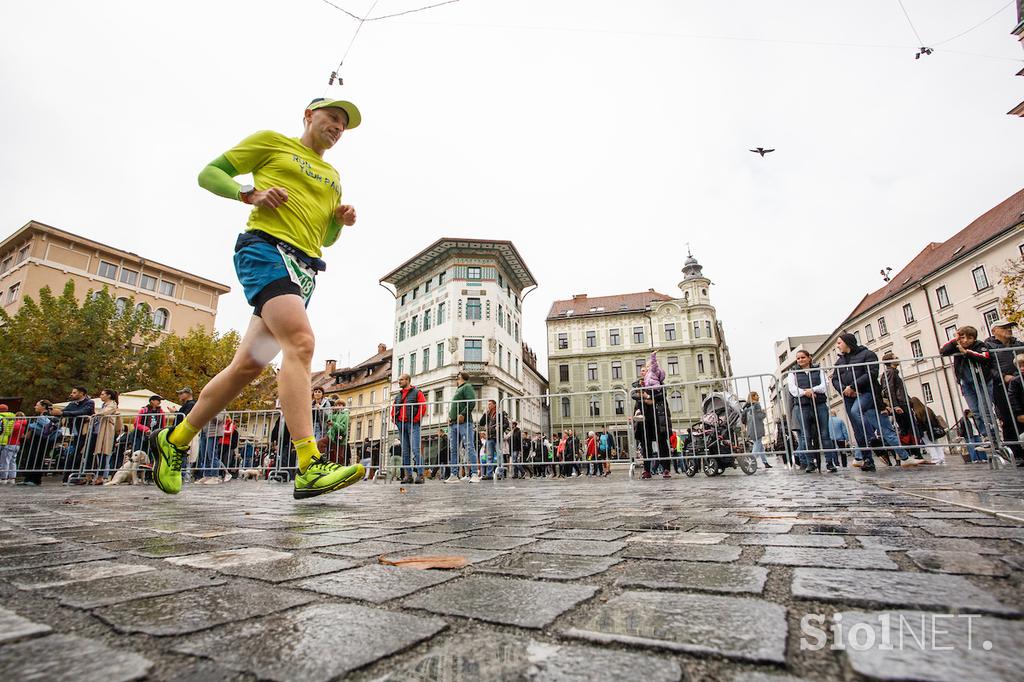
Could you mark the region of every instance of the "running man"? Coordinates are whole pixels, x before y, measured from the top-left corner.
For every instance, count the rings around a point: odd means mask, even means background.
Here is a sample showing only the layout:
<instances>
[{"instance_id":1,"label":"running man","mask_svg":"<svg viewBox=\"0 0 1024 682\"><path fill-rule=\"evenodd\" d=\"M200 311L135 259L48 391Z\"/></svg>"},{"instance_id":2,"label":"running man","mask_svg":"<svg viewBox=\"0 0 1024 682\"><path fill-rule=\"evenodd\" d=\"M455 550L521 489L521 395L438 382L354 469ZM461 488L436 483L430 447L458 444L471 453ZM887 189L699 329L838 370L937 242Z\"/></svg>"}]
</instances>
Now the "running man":
<instances>
[{"instance_id":1,"label":"running man","mask_svg":"<svg viewBox=\"0 0 1024 682\"><path fill-rule=\"evenodd\" d=\"M234 266L248 303L254 307L253 316L232 362L203 388L194 407L179 425L152 433L149 444L154 463L154 481L164 493L175 494L181 490L181 464L195 435L254 380L280 351L284 354L278 375L279 401L297 454L298 472L294 485L294 498L305 498L341 489L363 478L363 466L341 466L320 455L314 439L310 400L310 369L315 340L306 309L315 286L316 272L325 270L320 248L336 243L342 227L355 225L356 210L339 202L342 194L338 172L321 157L338 142L344 131L358 126L362 117L350 101L313 99L304 112L304 133L296 139L271 131L256 132L206 166L199 175L200 186L215 194L253 206L246 229L235 242ZM233 177L252 172L255 186L238 184Z\"/></svg>"}]
</instances>

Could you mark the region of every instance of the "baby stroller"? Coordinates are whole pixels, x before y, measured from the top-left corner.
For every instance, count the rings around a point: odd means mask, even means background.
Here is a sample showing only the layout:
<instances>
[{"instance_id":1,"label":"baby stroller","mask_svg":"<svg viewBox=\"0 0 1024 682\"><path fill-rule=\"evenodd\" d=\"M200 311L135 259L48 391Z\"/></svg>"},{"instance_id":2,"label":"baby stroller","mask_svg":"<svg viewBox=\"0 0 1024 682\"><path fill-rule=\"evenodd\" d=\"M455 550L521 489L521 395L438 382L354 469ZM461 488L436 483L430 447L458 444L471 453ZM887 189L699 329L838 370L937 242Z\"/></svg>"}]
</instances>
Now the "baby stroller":
<instances>
[{"instance_id":1,"label":"baby stroller","mask_svg":"<svg viewBox=\"0 0 1024 682\"><path fill-rule=\"evenodd\" d=\"M726 392L715 392L708 395L702 403L703 416L700 421L693 424L684 440L685 474L692 478L700 468L709 477L722 474L727 468L739 468L747 475L753 475L757 469L757 459L752 455L743 453L744 448L739 439L742 408L736 397Z\"/></svg>"}]
</instances>

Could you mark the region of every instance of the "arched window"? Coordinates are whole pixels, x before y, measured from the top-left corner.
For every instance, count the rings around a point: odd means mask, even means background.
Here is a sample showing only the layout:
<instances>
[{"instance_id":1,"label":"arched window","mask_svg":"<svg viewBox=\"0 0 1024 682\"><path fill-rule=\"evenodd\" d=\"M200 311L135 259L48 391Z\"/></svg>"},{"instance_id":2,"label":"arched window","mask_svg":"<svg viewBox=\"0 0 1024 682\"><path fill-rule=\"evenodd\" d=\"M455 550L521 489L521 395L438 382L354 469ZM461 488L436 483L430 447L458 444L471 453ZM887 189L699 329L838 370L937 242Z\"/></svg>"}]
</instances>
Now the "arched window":
<instances>
[{"instance_id":1,"label":"arched window","mask_svg":"<svg viewBox=\"0 0 1024 682\"><path fill-rule=\"evenodd\" d=\"M124 314L127 309L129 303L127 298L121 297L116 299L115 304L116 315L120 317Z\"/></svg>"},{"instance_id":2,"label":"arched window","mask_svg":"<svg viewBox=\"0 0 1024 682\"><path fill-rule=\"evenodd\" d=\"M135 309L137 311L146 314L147 316L151 314L151 309L149 305L143 302L136 304Z\"/></svg>"},{"instance_id":3,"label":"arched window","mask_svg":"<svg viewBox=\"0 0 1024 682\"><path fill-rule=\"evenodd\" d=\"M670 396L670 408L672 412L677 413L681 413L683 409L683 405L682 394L678 391L673 391Z\"/></svg>"},{"instance_id":4,"label":"arched window","mask_svg":"<svg viewBox=\"0 0 1024 682\"><path fill-rule=\"evenodd\" d=\"M591 396L589 399L589 416L594 417L600 416L601 400L600 396Z\"/></svg>"},{"instance_id":5,"label":"arched window","mask_svg":"<svg viewBox=\"0 0 1024 682\"><path fill-rule=\"evenodd\" d=\"M169 318L169 311L163 308L158 308L153 313L152 318L154 327L161 330L165 330L168 328Z\"/></svg>"}]
</instances>

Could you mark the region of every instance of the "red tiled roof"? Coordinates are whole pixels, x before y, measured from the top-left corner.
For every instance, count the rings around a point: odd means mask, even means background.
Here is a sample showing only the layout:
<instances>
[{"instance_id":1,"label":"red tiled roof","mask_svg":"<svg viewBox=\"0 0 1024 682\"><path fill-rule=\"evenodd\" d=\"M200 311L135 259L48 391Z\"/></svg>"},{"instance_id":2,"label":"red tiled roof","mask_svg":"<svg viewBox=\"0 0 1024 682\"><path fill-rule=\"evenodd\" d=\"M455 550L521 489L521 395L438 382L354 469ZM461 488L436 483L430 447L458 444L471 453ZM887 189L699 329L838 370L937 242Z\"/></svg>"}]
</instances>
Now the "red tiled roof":
<instances>
[{"instance_id":1,"label":"red tiled roof","mask_svg":"<svg viewBox=\"0 0 1024 682\"><path fill-rule=\"evenodd\" d=\"M846 319L844 323L886 300L898 295L938 270L955 261L966 257L979 246L1007 230L1024 222L1024 188L982 215L956 234L944 242L933 242L927 246L883 287L865 296Z\"/></svg>"},{"instance_id":2,"label":"red tiled roof","mask_svg":"<svg viewBox=\"0 0 1024 682\"><path fill-rule=\"evenodd\" d=\"M352 368L342 368L333 373L332 378L336 383L329 382L325 387L325 392L335 392L348 390L390 379L391 371L392 349L386 349L385 351L378 353ZM345 374L353 374L352 378L348 381L340 381Z\"/></svg>"},{"instance_id":3,"label":"red tiled roof","mask_svg":"<svg viewBox=\"0 0 1024 682\"><path fill-rule=\"evenodd\" d=\"M673 300L673 297L656 292L652 289L644 292L598 297L593 298L581 295L568 300L555 300L547 316L548 320L566 317L566 311L572 311L570 316L601 315L616 313L644 311L652 301L664 301Z\"/></svg>"}]
</instances>

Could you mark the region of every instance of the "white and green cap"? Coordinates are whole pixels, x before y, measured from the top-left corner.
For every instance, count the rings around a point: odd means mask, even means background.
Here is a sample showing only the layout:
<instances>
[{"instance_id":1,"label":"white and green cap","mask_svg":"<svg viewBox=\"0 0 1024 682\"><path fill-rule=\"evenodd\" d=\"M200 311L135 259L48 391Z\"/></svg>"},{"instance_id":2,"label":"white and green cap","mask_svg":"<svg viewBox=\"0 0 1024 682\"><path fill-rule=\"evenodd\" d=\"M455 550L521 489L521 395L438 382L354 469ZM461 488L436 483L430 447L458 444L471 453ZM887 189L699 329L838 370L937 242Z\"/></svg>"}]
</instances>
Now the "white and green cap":
<instances>
[{"instance_id":1,"label":"white and green cap","mask_svg":"<svg viewBox=\"0 0 1024 682\"><path fill-rule=\"evenodd\" d=\"M347 120L346 129L352 129L358 127L361 121L361 115L357 107L352 102L341 100L335 100L323 98L316 98L310 102L306 109L313 110L327 108L340 108L347 114Z\"/></svg>"}]
</instances>

